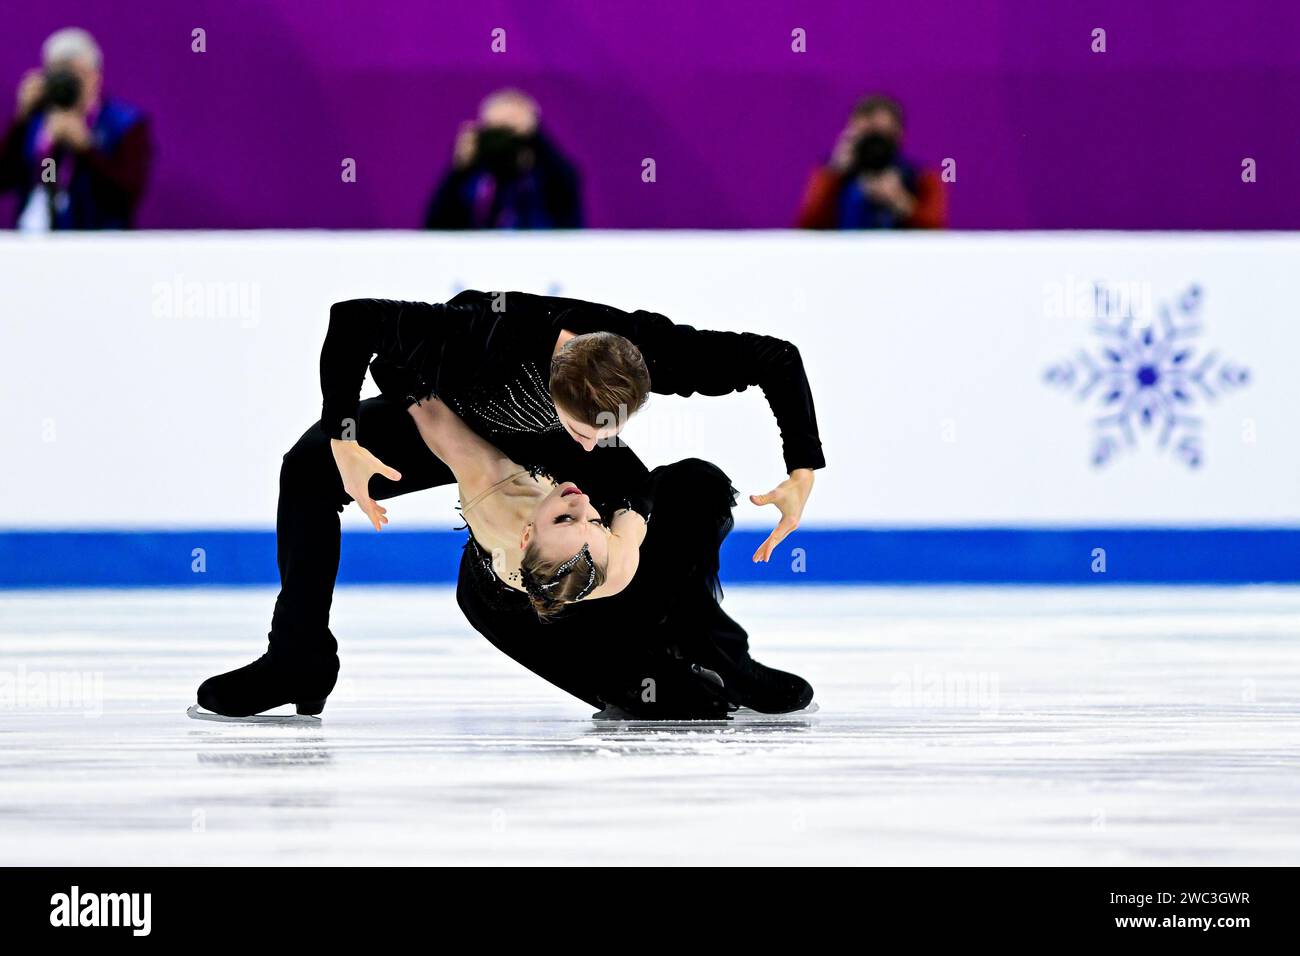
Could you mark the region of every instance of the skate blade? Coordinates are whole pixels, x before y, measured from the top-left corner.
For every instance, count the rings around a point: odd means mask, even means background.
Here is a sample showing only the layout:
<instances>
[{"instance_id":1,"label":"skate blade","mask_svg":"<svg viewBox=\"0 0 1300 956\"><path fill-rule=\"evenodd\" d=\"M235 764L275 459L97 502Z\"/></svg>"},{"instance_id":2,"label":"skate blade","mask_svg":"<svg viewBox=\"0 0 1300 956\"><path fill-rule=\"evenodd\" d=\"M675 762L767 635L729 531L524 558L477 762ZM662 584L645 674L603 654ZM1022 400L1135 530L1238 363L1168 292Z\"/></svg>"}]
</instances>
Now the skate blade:
<instances>
[{"instance_id":1,"label":"skate blade","mask_svg":"<svg viewBox=\"0 0 1300 956\"><path fill-rule=\"evenodd\" d=\"M699 718L673 718L655 719L639 718L628 715L619 716L603 711L592 715L592 720L601 725L626 725L630 727L651 729L703 725L731 725L730 716Z\"/></svg>"},{"instance_id":2,"label":"skate blade","mask_svg":"<svg viewBox=\"0 0 1300 956\"><path fill-rule=\"evenodd\" d=\"M321 718L314 716L294 714L279 715L267 714L262 714L243 717L231 717L217 714L203 710L196 704L189 706L186 713L191 719L240 724L304 725L309 726L318 726L322 723Z\"/></svg>"},{"instance_id":3,"label":"skate blade","mask_svg":"<svg viewBox=\"0 0 1300 956\"><path fill-rule=\"evenodd\" d=\"M639 719L612 705L607 705L605 709L592 715L592 719L603 723L620 722L641 725L665 725L745 722L750 723L766 722L775 723L806 717L819 711L819 704L813 700L808 706L802 709L779 714L765 714L743 706L736 709L726 716L694 719Z\"/></svg>"},{"instance_id":4,"label":"skate blade","mask_svg":"<svg viewBox=\"0 0 1300 956\"><path fill-rule=\"evenodd\" d=\"M735 712L735 716L753 719L776 719L790 717L798 717L813 714L819 712L819 705L817 701L812 701L805 708L778 714L765 714L743 706Z\"/></svg>"}]
</instances>

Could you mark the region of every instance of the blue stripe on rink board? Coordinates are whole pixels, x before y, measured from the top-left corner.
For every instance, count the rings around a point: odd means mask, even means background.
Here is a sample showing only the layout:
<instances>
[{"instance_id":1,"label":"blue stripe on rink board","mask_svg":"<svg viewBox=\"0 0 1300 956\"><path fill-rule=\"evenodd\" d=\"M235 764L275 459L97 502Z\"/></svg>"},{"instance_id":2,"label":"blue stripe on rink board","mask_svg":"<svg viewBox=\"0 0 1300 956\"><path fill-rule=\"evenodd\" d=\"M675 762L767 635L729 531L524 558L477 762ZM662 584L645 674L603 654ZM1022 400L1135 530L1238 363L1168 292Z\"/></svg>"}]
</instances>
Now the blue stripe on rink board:
<instances>
[{"instance_id":1,"label":"blue stripe on rink board","mask_svg":"<svg viewBox=\"0 0 1300 956\"><path fill-rule=\"evenodd\" d=\"M759 530L736 530L724 546L721 578L726 583L833 584L1039 584L1044 585L1300 583L1300 528L1066 529L963 528L959 529L801 529L788 539L768 566L756 566L748 559L766 535ZM0 588L268 585L278 583L273 531L167 530L161 531L0 531ZM465 533L448 531L345 532L340 582L355 584L443 584L453 582ZM1095 549L1104 549L1105 573L1094 572ZM200 548L204 570L194 570Z\"/></svg>"}]
</instances>

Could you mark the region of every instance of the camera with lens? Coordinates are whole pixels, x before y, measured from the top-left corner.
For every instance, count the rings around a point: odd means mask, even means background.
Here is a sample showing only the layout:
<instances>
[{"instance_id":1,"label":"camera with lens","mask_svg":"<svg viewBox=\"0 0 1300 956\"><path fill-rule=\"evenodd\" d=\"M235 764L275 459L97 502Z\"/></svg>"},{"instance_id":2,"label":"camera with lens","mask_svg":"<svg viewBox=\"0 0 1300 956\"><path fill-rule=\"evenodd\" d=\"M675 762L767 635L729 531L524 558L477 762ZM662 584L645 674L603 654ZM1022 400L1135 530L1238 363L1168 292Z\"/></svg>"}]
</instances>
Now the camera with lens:
<instances>
[{"instance_id":1,"label":"camera with lens","mask_svg":"<svg viewBox=\"0 0 1300 956\"><path fill-rule=\"evenodd\" d=\"M498 180L508 180L516 176L521 170L523 154L532 146L532 138L521 135L510 128L489 126L480 129L477 134L476 151L476 164L483 168Z\"/></svg>"},{"instance_id":2,"label":"camera with lens","mask_svg":"<svg viewBox=\"0 0 1300 956\"><path fill-rule=\"evenodd\" d=\"M879 133L867 133L856 140L853 147L853 158L852 173L874 175L882 172L895 164L897 152L897 143L892 137Z\"/></svg>"},{"instance_id":3,"label":"camera with lens","mask_svg":"<svg viewBox=\"0 0 1300 956\"><path fill-rule=\"evenodd\" d=\"M81 80L75 72L65 67L54 67L46 70L43 77L43 92L40 103L42 108L48 110L65 110L74 108L81 99L82 91Z\"/></svg>"}]
</instances>

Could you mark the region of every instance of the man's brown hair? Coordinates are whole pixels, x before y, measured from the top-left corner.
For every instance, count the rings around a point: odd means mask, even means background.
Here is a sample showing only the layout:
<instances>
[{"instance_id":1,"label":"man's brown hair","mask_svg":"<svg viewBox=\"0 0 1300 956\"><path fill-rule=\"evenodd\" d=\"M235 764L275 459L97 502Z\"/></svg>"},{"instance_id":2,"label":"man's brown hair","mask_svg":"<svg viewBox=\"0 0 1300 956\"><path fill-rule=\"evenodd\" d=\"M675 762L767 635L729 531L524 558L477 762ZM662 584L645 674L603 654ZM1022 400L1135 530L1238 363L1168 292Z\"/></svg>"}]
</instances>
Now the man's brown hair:
<instances>
[{"instance_id":1,"label":"man's brown hair","mask_svg":"<svg viewBox=\"0 0 1300 956\"><path fill-rule=\"evenodd\" d=\"M569 340L551 360L549 387L553 402L567 413L595 428L602 428L622 421L640 409L646 402L650 388L650 376L641 352L630 340L617 334L602 331L577 336Z\"/></svg>"},{"instance_id":2,"label":"man's brown hair","mask_svg":"<svg viewBox=\"0 0 1300 956\"><path fill-rule=\"evenodd\" d=\"M855 118L870 115L878 111L884 111L891 114L899 128L903 128L905 124L904 114L900 103L891 97L883 94L871 94L861 98L855 105L851 115Z\"/></svg>"}]
</instances>

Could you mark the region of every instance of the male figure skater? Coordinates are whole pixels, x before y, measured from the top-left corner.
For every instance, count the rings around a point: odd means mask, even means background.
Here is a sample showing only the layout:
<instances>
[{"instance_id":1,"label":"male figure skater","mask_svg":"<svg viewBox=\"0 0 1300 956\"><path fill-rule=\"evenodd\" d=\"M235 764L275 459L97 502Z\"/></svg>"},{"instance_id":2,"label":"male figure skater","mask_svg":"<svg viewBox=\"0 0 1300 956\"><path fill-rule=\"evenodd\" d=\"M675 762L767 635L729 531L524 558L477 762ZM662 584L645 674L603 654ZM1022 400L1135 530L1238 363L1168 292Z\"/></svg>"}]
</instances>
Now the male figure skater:
<instances>
[{"instance_id":1,"label":"male figure skater","mask_svg":"<svg viewBox=\"0 0 1300 956\"><path fill-rule=\"evenodd\" d=\"M428 451L406 407L437 394L475 430L521 462L544 463L555 455L541 450L564 432L586 452L616 436L626 419L644 404L648 392L721 395L758 385L764 390L781 432L788 477L765 495L750 496L754 505L775 505L782 514L778 525L753 556L763 562L798 523L812 487L814 470L824 466L811 393L797 348L781 339L753 334L705 331L673 323L661 315L556 297L467 291L442 304L363 299L334 304L321 356L322 416L284 456L277 513L277 558L281 579L267 653L246 667L206 680L198 690L199 705L219 715L242 718L293 702L300 713L319 714L338 677L337 643L327 624L341 547L338 512L353 499L379 530L388 520L379 500L455 481L450 471ZM361 402L358 395L369 366L382 396Z\"/></svg>"}]
</instances>

